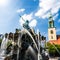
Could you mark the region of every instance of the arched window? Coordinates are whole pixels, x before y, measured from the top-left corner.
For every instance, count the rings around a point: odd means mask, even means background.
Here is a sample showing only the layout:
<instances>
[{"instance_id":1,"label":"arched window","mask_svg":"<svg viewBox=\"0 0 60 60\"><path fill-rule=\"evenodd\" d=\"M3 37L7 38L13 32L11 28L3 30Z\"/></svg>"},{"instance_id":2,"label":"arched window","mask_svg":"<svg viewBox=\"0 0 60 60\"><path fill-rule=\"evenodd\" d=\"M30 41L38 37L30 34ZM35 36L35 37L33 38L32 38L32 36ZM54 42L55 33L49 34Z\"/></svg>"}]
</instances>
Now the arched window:
<instances>
[{"instance_id":1,"label":"arched window","mask_svg":"<svg viewBox=\"0 0 60 60\"><path fill-rule=\"evenodd\" d=\"M53 30L51 30L51 34L53 34Z\"/></svg>"},{"instance_id":2,"label":"arched window","mask_svg":"<svg viewBox=\"0 0 60 60\"><path fill-rule=\"evenodd\" d=\"M53 36L51 36L51 39L53 39Z\"/></svg>"}]
</instances>

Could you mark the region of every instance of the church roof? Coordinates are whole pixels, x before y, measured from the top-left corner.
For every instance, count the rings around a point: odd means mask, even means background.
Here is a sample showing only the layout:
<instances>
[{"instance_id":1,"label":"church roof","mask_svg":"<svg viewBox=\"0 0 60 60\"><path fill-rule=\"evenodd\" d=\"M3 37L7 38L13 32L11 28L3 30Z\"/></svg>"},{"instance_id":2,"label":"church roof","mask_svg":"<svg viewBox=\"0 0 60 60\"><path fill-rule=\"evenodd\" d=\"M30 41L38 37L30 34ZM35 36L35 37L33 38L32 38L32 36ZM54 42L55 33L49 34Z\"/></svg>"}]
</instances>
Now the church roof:
<instances>
[{"instance_id":1,"label":"church roof","mask_svg":"<svg viewBox=\"0 0 60 60\"><path fill-rule=\"evenodd\" d=\"M56 39L58 40L51 40L48 42L52 44L56 44L60 45L60 38Z\"/></svg>"},{"instance_id":2,"label":"church roof","mask_svg":"<svg viewBox=\"0 0 60 60\"><path fill-rule=\"evenodd\" d=\"M60 35L57 35L57 39L59 39L60 37Z\"/></svg>"}]
</instances>

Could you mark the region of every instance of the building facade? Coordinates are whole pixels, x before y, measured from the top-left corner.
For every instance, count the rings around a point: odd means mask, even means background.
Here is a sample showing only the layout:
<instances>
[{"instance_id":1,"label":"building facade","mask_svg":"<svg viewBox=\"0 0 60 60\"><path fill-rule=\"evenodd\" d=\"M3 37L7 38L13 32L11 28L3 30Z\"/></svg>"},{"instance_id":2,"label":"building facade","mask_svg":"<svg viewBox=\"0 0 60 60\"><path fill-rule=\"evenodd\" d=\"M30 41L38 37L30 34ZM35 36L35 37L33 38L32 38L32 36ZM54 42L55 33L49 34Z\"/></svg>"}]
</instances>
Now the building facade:
<instances>
[{"instance_id":1,"label":"building facade","mask_svg":"<svg viewBox=\"0 0 60 60\"><path fill-rule=\"evenodd\" d=\"M54 21L51 13L49 17L48 28L48 38L49 42L51 40L56 40L56 29L54 25Z\"/></svg>"}]
</instances>

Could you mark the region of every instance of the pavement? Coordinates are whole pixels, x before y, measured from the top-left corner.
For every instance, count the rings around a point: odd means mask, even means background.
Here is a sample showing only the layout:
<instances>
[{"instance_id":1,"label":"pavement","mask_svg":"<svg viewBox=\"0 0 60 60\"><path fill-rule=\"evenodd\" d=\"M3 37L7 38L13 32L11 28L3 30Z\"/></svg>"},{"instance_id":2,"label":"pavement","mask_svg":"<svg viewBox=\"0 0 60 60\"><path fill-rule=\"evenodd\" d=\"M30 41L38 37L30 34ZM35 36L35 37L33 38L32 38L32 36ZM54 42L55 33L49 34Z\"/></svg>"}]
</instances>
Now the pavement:
<instances>
[{"instance_id":1,"label":"pavement","mask_svg":"<svg viewBox=\"0 0 60 60\"><path fill-rule=\"evenodd\" d=\"M49 58L49 60L58 60L59 57L55 57L53 58Z\"/></svg>"}]
</instances>

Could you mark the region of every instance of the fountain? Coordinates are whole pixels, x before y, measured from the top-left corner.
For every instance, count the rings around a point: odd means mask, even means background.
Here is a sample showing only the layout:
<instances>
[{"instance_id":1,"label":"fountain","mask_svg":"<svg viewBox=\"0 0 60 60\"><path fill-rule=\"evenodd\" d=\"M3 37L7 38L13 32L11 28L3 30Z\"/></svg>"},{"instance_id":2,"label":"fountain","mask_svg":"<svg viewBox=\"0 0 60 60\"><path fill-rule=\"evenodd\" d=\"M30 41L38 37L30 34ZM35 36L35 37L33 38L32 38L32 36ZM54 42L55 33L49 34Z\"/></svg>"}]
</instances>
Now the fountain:
<instances>
[{"instance_id":1,"label":"fountain","mask_svg":"<svg viewBox=\"0 0 60 60\"><path fill-rule=\"evenodd\" d=\"M6 51L8 39L8 34L6 34L3 39L1 44L0 53L0 59L4 59L6 55L5 53Z\"/></svg>"},{"instance_id":2,"label":"fountain","mask_svg":"<svg viewBox=\"0 0 60 60\"><path fill-rule=\"evenodd\" d=\"M19 42L21 42L21 36L24 34L27 33L30 37L33 42L35 46L35 49L31 45L28 45L27 49L25 50L25 55L30 54L32 56L33 59L32 60L34 59L34 60L38 60L38 53L39 53L40 59L42 59L41 55L41 56L39 51L40 49L38 49L37 43L35 41L31 34L27 29L24 28L22 31L20 31L21 34L19 35L19 38L18 38L18 46L20 46L20 43ZM18 52L17 52L17 60L19 59L19 48L18 48ZM36 48L37 52L35 51ZM26 43L25 45L29 43ZM39 42L38 43L39 43ZM40 46L39 46L40 47ZM38 52L38 53L37 53Z\"/></svg>"},{"instance_id":3,"label":"fountain","mask_svg":"<svg viewBox=\"0 0 60 60\"><path fill-rule=\"evenodd\" d=\"M31 38L36 47L36 48L38 52L38 47L35 41L30 32L26 29L22 30L22 32L26 32Z\"/></svg>"},{"instance_id":4,"label":"fountain","mask_svg":"<svg viewBox=\"0 0 60 60\"><path fill-rule=\"evenodd\" d=\"M36 55L36 52L34 49L31 45L29 45L28 43L25 43L24 47L25 47L25 50L26 52L23 52L27 54L27 50L28 52L31 53L31 56L33 56L35 59L34 60L39 60L39 57L40 57L40 51L39 50L40 50L40 46L38 46L39 45L39 42L38 42L38 45L37 44L33 37L32 37L31 33L29 31L30 30L30 27L29 27L29 21L27 20L26 21L20 16L25 23L23 24L23 27L24 29L21 31L21 33L23 35L24 33L27 33L30 37L33 42L35 46L35 48L37 50L38 53L37 53L37 55ZM19 48L18 48L18 52L17 52L17 60L18 60L19 57ZM20 41L21 37L19 36L19 38L18 38L18 47L20 44L19 44L19 41ZM27 47L25 47L25 45L27 45ZM36 56L38 56L38 59L37 58ZM24 50L24 49L21 49ZM21 59L24 60L24 59ZM24 54L23 54L24 55ZM33 60L33 59L32 60Z\"/></svg>"},{"instance_id":5,"label":"fountain","mask_svg":"<svg viewBox=\"0 0 60 60\"><path fill-rule=\"evenodd\" d=\"M6 38L4 37L1 44L1 49L6 49L7 47L8 37Z\"/></svg>"},{"instance_id":6,"label":"fountain","mask_svg":"<svg viewBox=\"0 0 60 60\"><path fill-rule=\"evenodd\" d=\"M19 48L21 47L21 43L20 39L21 41L21 36L23 35L19 34L18 41L18 45L19 47L17 53L17 60L19 59L19 51L20 49Z\"/></svg>"},{"instance_id":7,"label":"fountain","mask_svg":"<svg viewBox=\"0 0 60 60\"><path fill-rule=\"evenodd\" d=\"M33 60L37 60L37 56L36 53L32 47L33 46L29 46L26 52L26 55L29 56L30 54L30 58Z\"/></svg>"},{"instance_id":8,"label":"fountain","mask_svg":"<svg viewBox=\"0 0 60 60\"><path fill-rule=\"evenodd\" d=\"M6 42L4 41L6 41L5 36L2 41L1 46L0 53L1 51L0 55L4 55L5 53L6 46Z\"/></svg>"},{"instance_id":9,"label":"fountain","mask_svg":"<svg viewBox=\"0 0 60 60\"><path fill-rule=\"evenodd\" d=\"M20 47L21 47L21 44L20 43L21 43L21 38L24 33L27 33L30 37L33 42L35 46L35 49L30 45L29 44L24 42L25 43L25 47L26 48L24 52L25 53L25 57L27 55L29 56L30 55L30 57L33 57L31 58L33 60L34 59L34 60L38 60L38 53L37 53L39 51L39 49L37 44L33 37L32 37L31 33L29 31L30 30L30 27L28 26L28 21L25 22L25 24L23 25L24 28L23 30L21 30L21 32L19 32L18 42L17 45L18 45L18 50L17 50L17 60L19 60L19 57L20 57ZM8 35L7 36L4 36L2 43L1 43L1 50L2 52L1 52L1 56L4 56L5 57L6 55L5 55L5 52L7 47L8 37L10 37ZM36 48L37 52L35 51ZM20 33L21 33L21 36ZM23 50L24 48L22 49ZM26 46L28 46L26 47ZM13 39L14 40L14 39ZM24 54L23 54L24 55ZM23 59L22 60L23 60Z\"/></svg>"}]
</instances>

